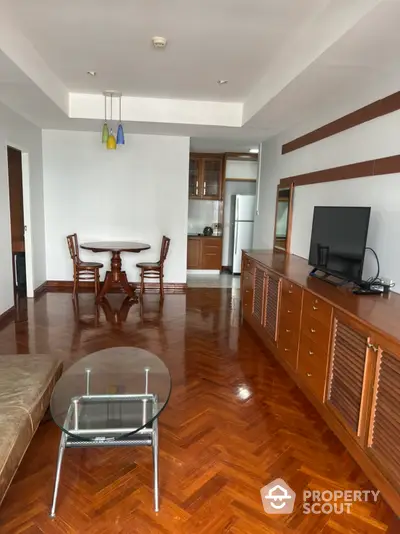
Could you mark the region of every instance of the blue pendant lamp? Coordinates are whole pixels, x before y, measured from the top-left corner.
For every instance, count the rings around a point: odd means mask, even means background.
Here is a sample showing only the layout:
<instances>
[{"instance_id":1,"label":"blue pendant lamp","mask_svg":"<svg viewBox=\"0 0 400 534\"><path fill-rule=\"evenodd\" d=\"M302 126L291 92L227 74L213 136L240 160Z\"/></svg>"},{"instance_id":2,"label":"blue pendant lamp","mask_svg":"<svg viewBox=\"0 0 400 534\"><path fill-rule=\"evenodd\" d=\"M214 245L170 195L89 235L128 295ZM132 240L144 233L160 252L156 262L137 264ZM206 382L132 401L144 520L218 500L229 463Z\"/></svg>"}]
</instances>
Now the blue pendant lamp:
<instances>
[{"instance_id":1,"label":"blue pendant lamp","mask_svg":"<svg viewBox=\"0 0 400 534\"><path fill-rule=\"evenodd\" d=\"M120 93L119 98L119 126L118 124L116 143L118 145L124 145L125 143L124 132L121 119L121 106L122 96Z\"/></svg>"}]
</instances>

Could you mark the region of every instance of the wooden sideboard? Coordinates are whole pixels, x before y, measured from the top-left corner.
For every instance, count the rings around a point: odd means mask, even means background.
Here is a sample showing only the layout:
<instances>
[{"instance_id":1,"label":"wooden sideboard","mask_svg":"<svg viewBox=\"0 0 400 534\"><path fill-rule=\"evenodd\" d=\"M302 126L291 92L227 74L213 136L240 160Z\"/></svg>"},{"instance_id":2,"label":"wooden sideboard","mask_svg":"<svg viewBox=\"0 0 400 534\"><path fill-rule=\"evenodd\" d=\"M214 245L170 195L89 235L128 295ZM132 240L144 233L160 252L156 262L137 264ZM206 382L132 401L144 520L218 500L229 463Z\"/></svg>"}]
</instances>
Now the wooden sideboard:
<instances>
[{"instance_id":1,"label":"wooden sideboard","mask_svg":"<svg viewBox=\"0 0 400 534\"><path fill-rule=\"evenodd\" d=\"M241 310L244 321L249 324L312 403L396 513L400 516L400 295L393 293L387 296L355 296L347 289L336 287L308 276L310 269L305 259L279 251L244 251L242 261L241 290Z\"/></svg>"}]
</instances>

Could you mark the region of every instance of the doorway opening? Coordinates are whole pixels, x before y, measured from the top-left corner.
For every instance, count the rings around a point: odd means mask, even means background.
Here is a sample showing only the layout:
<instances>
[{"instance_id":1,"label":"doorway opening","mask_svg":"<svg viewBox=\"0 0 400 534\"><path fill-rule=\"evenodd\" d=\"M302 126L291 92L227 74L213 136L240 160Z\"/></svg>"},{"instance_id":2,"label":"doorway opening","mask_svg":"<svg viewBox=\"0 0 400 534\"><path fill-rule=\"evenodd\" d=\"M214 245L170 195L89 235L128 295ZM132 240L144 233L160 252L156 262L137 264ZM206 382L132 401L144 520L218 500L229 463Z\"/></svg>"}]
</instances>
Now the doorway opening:
<instances>
[{"instance_id":1,"label":"doorway opening","mask_svg":"<svg viewBox=\"0 0 400 534\"><path fill-rule=\"evenodd\" d=\"M14 286L14 298L16 306L21 298L26 297L27 293L26 259L25 250L25 232L26 228L24 220L23 172L22 151L7 145L8 173L9 181L10 224L12 243L12 263Z\"/></svg>"}]
</instances>

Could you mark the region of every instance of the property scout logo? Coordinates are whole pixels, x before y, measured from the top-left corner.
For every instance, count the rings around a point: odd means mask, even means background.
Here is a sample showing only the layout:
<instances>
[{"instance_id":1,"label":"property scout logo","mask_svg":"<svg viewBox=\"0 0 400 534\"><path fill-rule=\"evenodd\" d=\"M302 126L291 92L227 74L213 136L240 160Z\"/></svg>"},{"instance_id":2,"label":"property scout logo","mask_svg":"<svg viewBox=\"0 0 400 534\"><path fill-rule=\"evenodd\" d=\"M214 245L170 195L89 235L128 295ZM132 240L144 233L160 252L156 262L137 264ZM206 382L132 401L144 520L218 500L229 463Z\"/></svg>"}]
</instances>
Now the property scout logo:
<instances>
[{"instance_id":1,"label":"property scout logo","mask_svg":"<svg viewBox=\"0 0 400 534\"><path fill-rule=\"evenodd\" d=\"M337 514L350 513L353 502L366 502L370 501L377 502L380 492L371 490L333 490L335 491L304 490L303 495L302 512L305 514ZM266 513L271 514L289 514L293 512L296 498L296 494L284 480L280 479L276 479L261 489L261 497L263 506Z\"/></svg>"}]
</instances>

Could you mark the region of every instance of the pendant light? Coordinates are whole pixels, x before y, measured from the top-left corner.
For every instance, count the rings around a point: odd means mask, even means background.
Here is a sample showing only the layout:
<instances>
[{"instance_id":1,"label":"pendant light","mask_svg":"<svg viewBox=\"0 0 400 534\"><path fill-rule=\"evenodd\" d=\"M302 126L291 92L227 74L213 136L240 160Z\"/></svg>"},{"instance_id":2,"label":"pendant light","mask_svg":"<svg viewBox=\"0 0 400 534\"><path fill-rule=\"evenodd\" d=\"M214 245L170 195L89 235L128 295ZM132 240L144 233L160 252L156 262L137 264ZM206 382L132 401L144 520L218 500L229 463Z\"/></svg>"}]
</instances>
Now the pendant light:
<instances>
[{"instance_id":1,"label":"pendant light","mask_svg":"<svg viewBox=\"0 0 400 534\"><path fill-rule=\"evenodd\" d=\"M107 143L109 135L109 131L107 123L107 95L108 94L104 93L104 98L105 114L105 118L102 130L102 143Z\"/></svg>"},{"instance_id":2,"label":"pendant light","mask_svg":"<svg viewBox=\"0 0 400 534\"><path fill-rule=\"evenodd\" d=\"M119 98L119 123L117 133L117 137L116 141L117 145L123 145L125 144L124 131L123 129L121 117L122 96L120 93Z\"/></svg>"},{"instance_id":3,"label":"pendant light","mask_svg":"<svg viewBox=\"0 0 400 534\"><path fill-rule=\"evenodd\" d=\"M109 136L108 137L107 142L107 146L106 144L108 150L115 150L116 148L116 140L112 130L112 128L110 128ZM111 122L113 116L112 111L113 99L113 95L114 94L110 93L111 103Z\"/></svg>"}]
</instances>

